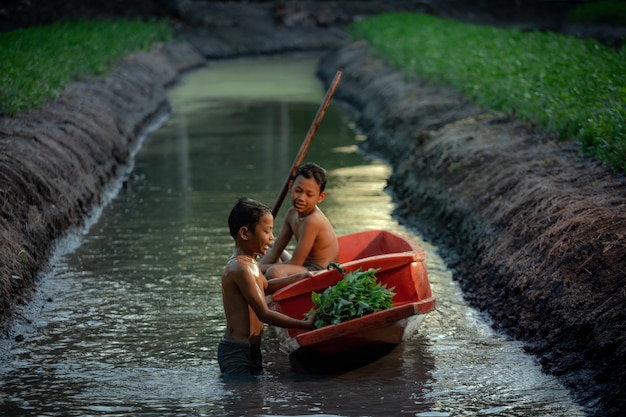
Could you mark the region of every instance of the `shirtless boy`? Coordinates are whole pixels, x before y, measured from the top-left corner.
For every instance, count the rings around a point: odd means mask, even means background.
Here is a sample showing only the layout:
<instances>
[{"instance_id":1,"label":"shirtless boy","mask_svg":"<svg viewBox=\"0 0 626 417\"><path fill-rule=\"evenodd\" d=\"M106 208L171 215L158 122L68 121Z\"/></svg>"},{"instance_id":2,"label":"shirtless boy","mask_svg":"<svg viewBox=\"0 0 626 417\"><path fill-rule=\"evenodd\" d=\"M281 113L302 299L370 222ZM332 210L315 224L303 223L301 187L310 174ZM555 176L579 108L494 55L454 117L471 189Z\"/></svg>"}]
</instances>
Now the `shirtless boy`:
<instances>
[{"instance_id":1,"label":"shirtless boy","mask_svg":"<svg viewBox=\"0 0 626 417\"><path fill-rule=\"evenodd\" d=\"M329 263L338 261L338 242L333 228L330 222L318 206L325 199L326 171L315 163L305 163L299 167L293 182L290 186L292 205L287 212L283 227L268 253L259 261L268 281L275 278L308 271L313 271L325 269ZM293 236L297 239L297 244L290 259L280 262L283 252Z\"/></svg>"},{"instance_id":2,"label":"shirtless boy","mask_svg":"<svg viewBox=\"0 0 626 417\"><path fill-rule=\"evenodd\" d=\"M267 282L255 260L258 255L265 254L274 238L273 233L273 216L269 207L250 199L245 198L239 200L231 211L228 221L230 233L235 241L235 249L233 255L228 261L221 281L223 302L226 319L226 331L218 346L218 360L222 374L235 375L248 375L260 373L262 369L262 359L260 347L264 323L281 327L310 330L314 328L315 313L306 319L300 320L269 309L265 296L284 286L310 275L310 271Z\"/></svg>"}]
</instances>

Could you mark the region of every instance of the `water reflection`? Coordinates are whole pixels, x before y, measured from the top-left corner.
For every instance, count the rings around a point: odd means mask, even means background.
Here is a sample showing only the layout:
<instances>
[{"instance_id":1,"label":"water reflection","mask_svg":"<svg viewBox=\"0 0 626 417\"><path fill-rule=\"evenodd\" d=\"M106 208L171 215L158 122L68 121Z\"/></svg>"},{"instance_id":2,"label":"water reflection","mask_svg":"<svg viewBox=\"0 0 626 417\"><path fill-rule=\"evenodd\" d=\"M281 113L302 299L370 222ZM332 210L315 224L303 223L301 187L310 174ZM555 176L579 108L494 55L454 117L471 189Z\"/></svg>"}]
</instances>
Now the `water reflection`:
<instances>
[{"instance_id":1,"label":"water reflection","mask_svg":"<svg viewBox=\"0 0 626 417\"><path fill-rule=\"evenodd\" d=\"M310 375L275 374L275 369L261 381L243 383L233 389L236 394L231 403L226 405L229 415L289 415L326 414L346 416L362 416L366 415L381 416L405 414L412 414L429 409L429 404L416 400L424 397L423 381L427 378L427 371L433 363L433 358L425 356L423 351L401 346L394 351L376 362L356 371L323 378ZM411 361L402 360L408 356Z\"/></svg>"},{"instance_id":2,"label":"water reflection","mask_svg":"<svg viewBox=\"0 0 626 417\"><path fill-rule=\"evenodd\" d=\"M298 415L383 416L404 414L422 416L581 416L581 412L555 380L542 374L532 359L524 354L520 346L494 333L484 319L464 304L461 292L433 247L424 241L429 272L439 308L425 319L419 334L378 361L350 372L332 375L312 375L295 372L277 346L275 337L268 331L263 350L267 372L257 380L233 382L220 380L215 351L224 326L219 282L224 263L234 248L225 221L237 197L245 195L272 204L317 110L324 90L314 76L315 57L247 62L224 62L191 76L171 94L177 110L160 129L152 134L137 157L134 170L113 202L104 209L97 223L82 238L82 245L56 260L54 271L39 283L38 297L26 313L33 323L19 322L15 330L26 337L20 344L3 339L2 348L8 357L0 370L2 411L5 416L164 415L226 416L237 415ZM383 191L390 169L381 162L359 154L349 112L333 103L325 116L306 159L315 161L329 170L328 197L321 206L340 234L371 228L405 231L390 215L393 209L391 199Z\"/></svg>"}]
</instances>

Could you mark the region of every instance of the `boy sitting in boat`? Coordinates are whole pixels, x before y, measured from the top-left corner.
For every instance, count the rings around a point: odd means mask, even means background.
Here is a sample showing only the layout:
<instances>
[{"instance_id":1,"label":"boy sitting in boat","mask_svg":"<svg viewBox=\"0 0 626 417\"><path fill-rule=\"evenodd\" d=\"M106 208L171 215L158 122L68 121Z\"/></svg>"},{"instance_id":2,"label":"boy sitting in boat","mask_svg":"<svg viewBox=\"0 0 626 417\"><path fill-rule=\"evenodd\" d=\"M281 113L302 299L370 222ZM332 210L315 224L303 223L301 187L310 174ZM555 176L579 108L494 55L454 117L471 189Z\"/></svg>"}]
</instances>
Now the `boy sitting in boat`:
<instances>
[{"instance_id":1,"label":"boy sitting in boat","mask_svg":"<svg viewBox=\"0 0 626 417\"><path fill-rule=\"evenodd\" d=\"M315 313L303 321L269 309L265 296L287 285L310 275L309 271L277 279L267 282L255 260L257 256L265 254L274 238L273 233L273 215L268 207L251 199L243 198L238 201L231 211L228 220L230 233L235 241L234 253L227 263L221 280L224 312L226 317L226 331L218 346L218 361L222 374L231 375L248 375L257 374L262 371L262 359L260 346L264 323L280 327L314 330Z\"/></svg>"},{"instance_id":2,"label":"boy sitting in boat","mask_svg":"<svg viewBox=\"0 0 626 417\"><path fill-rule=\"evenodd\" d=\"M325 199L326 171L317 164L310 162L300 166L290 187L292 204L286 214L284 224L276 240L266 255L260 260L261 268L267 279L271 279L308 271L316 271L326 269L329 263L337 261L339 248L337 238L330 222L318 206ZM293 254L289 257L284 251L294 235L297 241Z\"/></svg>"}]
</instances>

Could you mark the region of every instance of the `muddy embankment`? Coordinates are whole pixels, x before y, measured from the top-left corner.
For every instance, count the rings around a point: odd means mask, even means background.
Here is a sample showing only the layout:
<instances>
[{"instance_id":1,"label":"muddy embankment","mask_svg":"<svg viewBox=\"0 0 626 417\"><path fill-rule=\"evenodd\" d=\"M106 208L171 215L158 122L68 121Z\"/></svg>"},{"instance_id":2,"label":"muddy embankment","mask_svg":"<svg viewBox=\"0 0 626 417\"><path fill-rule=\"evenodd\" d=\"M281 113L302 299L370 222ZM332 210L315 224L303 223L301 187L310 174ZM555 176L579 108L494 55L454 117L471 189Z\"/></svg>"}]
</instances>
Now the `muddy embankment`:
<instances>
[{"instance_id":1,"label":"muddy embankment","mask_svg":"<svg viewBox=\"0 0 626 417\"><path fill-rule=\"evenodd\" d=\"M94 208L101 204L104 190L119 175L138 145L138 139L146 127L169 110L165 90L177 81L181 72L204 64L204 58L186 43L154 45L153 52L134 53L118 64L110 76L73 83L54 101L38 109L13 117L0 117L0 306L3 334L7 334L12 318L20 318L19 307L27 302L37 275L47 266L54 240L72 228L80 227Z\"/></svg>"},{"instance_id":2,"label":"muddy embankment","mask_svg":"<svg viewBox=\"0 0 626 417\"><path fill-rule=\"evenodd\" d=\"M600 163L580 157L575 143L557 143L548 135L505 115L491 113L474 105L455 93L431 86L423 80L410 80L370 53L364 43L356 42L341 48L325 57L320 68L320 76L328 83L338 68L343 68L345 75L335 97L348 103L358 111L357 125L367 137L364 146L371 152L382 155L394 168L387 185L396 199L398 217L440 246L471 304L488 313L493 320L493 326L524 342L527 351L537 356L545 370L558 376L572 391L579 402L589 407L590 414L620 416L626 411L626 230L626 179L607 170Z\"/></svg>"},{"instance_id":3,"label":"muddy embankment","mask_svg":"<svg viewBox=\"0 0 626 417\"><path fill-rule=\"evenodd\" d=\"M78 227L101 200L104 188L121 174L147 125L169 110L166 93L183 72L216 59L315 50L332 50L320 64L320 77L328 83L340 67L345 73L334 98L349 103L357 112L358 127L368 138L362 146L388 160L394 169L388 184L396 199L398 217L438 244L471 303L492 316L493 326L525 342L527 350L538 357L545 370L558 376L594 416L621 416L626 409L626 312L625 306L626 224L626 179L603 168L602 164L580 157L575 143L557 144L551 137L509 117L484 111L453 92L437 88L420 79L410 80L371 54L363 43L351 43L339 27L358 15L376 12L370 4L351 3L353 9L318 9L313 13L274 7L231 4L226 8L209 3L189 2L180 11L183 23L176 28L186 42L162 45L151 53L135 53L120 63L110 76L74 83L53 102L38 110L0 120L0 310L4 319L24 320L19 311L35 287L36 276L47 264L54 240L71 228ZM4 320L3 337L11 337L9 320Z\"/></svg>"}]
</instances>

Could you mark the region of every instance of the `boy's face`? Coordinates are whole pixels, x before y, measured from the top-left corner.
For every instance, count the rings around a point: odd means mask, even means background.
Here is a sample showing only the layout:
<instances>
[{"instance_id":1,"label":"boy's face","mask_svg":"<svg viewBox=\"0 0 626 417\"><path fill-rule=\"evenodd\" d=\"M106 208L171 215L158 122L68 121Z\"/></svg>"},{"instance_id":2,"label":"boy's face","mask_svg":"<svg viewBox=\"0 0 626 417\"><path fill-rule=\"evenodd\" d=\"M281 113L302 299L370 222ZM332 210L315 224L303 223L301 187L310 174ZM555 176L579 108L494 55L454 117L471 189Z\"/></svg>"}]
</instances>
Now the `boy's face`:
<instances>
[{"instance_id":1,"label":"boy's face","mask_svg":"<svg viewBox=\"0 0 626 417\"><path fill-rule=\"evenodd\" d=\"M292 205L298 213L305 214L314 210L316 205L322 202L326 196L325 192L320 192L320 187L314 178L306 178L300 174L294 181L291 188Z\"/></svg>"},{"instance_id":2,"label":"boy's face","mask_svg":"<svg viewBox=\"0 0 626 417\"><path fill-rule=\"evenodd\" d=\"M274 239L273 230L274 219L271 213L267 213L262 216L258 223L255 227L253 231L249 231L246 229L245 235L248 242L249 248L252 252L259 254L265 254L269 248Z\"/></svg>"}]
</instances>

